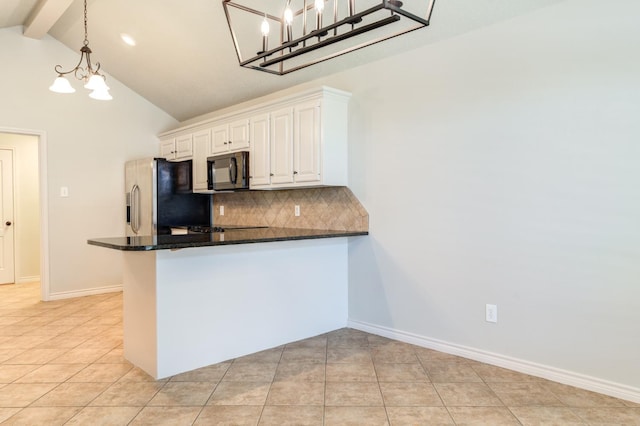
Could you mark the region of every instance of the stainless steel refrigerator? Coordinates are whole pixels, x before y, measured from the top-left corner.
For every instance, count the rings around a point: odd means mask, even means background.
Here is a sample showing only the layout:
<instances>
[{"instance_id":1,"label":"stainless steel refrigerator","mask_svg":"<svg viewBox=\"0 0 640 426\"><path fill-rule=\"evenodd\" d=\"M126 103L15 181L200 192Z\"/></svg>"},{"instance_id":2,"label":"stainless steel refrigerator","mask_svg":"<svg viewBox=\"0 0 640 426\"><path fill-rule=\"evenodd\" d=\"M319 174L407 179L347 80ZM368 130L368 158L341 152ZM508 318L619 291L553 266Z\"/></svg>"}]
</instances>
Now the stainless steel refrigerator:
<instances>
[{"instance_id":1,"label":"stainless steel refrigerator","mask_svg":"<svg viewBox=\"0 0 640 426\"><path fill-rule=\"evenodd\" d=\"M126 230L126 236L167 234L171 232L171 228L194 226L211 226L212 198L210 194L192 193L192 161L170 162L164 159L148 158L126 162L125 167L126 218L127 225Z\"/></svg>"}]
</instances>

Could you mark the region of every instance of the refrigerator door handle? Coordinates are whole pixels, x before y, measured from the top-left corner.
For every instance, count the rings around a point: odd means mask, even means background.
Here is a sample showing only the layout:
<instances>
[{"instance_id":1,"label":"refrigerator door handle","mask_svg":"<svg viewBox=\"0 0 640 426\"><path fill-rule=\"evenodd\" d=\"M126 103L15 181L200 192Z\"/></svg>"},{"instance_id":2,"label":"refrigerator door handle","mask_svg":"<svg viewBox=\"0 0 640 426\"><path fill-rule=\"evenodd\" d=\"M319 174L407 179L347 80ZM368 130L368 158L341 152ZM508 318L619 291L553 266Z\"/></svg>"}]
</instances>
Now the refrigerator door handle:
<instances>
[{"instance_id":1,"label":"refrigerator door handle","mask_svg":"<svg viewBox=\"0 0 640 426\"><path fill-rule=\"evenodd\" d=\"M125 197L126 199L125 203L126 205L126 221L127 225L131 225L131 192L127 192Z\"/></svg>"},{"instance_id":2,"label":"refrigerator door handle","mask_svg":"<svg viewBox=\"0 0 640 426\"><path fill-rule=\"evenodd\" d=\"M139 210L140 196L139 198L140 189L138 185L134 183L131 193L132 218L131 222L131 226L133 233L137 234L140 228L140 208Z\"/></svg>"}]
</instances>

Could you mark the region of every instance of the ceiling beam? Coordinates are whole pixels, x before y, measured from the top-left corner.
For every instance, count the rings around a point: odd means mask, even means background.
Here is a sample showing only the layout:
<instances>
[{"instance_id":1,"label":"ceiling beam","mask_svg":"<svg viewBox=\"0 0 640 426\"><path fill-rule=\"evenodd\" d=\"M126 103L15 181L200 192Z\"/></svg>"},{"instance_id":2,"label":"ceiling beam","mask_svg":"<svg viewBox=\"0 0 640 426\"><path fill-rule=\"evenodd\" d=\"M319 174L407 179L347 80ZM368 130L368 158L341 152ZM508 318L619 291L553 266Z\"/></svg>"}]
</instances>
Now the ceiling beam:
<instances>
[{"instance_id":1,"label":"ceiling beam","mask_svg":"<svg viewBox=\"0 0 640 426\"><path fill-rule=\"evenodd\" d=\"M36 39L41 39L53 26L71 4L74 0L40 0L31 12L25 23L23 32L24 36Z\"/></svg>"}]
</instances>

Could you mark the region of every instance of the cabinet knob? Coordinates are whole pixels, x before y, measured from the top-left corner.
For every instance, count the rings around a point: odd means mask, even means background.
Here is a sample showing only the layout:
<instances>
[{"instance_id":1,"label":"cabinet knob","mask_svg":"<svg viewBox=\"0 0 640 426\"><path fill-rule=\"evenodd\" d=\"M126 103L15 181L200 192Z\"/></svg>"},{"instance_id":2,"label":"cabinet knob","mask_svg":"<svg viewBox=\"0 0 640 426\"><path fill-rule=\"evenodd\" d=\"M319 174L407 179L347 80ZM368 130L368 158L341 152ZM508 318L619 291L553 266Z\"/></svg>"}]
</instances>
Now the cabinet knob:
<instances>
[{"instance_id":1,"label":"cabinet knob","mask_svg":"<svg viewBox=\"0 0 640 426\"><path fill-rule=\"evenodd\" d=\"M227 142L230 144L232 144L232 141Z\"/></svg>"},{"instance_id":2,"label":"cabinet knob","mask_svg":"<svg viewBox=\"0 0 640 426\"><path fill-rule=\"evenodd\" d=\"M293 174L296 175L299 173L296 171L294 171Z\"/></svg>"},{"instance_id":3,"label":"cabinet knob","mask_svg":"<svg viewBox=\"0 0 640 426\"><path fill-rule=\"evenodd\" d=\"M270 173L270 176L272 177L275 175L272 173Z\"/></svg>"},{"instance_id":4,"label":"cabinet knob","mask_svg":"<svg viewBox=\"0 0 640 426\"><path fill-rule=\"evenodd\" d=\"M224 144L227 145L228 144L225 140Z\"/></svg>"},{"instance_id":5,"label":"cabinet knob","mask_svg":"<svg viewBox=\"0 0 640 426\"><path fill-rule=\"evenodd\" d=\"M10 221L6 221L5 225L7 226L11 226L12 224L12 222Z\"/></svg>"}]
</instances>

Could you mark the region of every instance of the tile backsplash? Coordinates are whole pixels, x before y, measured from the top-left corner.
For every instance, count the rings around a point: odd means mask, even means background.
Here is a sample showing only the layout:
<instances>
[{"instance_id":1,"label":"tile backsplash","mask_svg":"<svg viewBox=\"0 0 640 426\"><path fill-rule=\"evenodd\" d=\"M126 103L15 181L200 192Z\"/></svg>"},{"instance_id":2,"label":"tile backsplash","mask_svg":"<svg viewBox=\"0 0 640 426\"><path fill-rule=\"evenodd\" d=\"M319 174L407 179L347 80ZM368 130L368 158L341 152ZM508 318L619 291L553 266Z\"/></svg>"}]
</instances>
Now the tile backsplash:
<instances>
[{"instance_id":1,"label":"tile backsplash","mask_svg":"<svg viewBox=\"0 0 640 426\"><path fill-rule=\"evenodd\" d=\"M315 229L358 231L368 231L368 213L353 194L347 187L324 187L318 188L267 191L267 190L214 194L214 226L232 225L262 226ZM294 211L296 205L300 206L300 216L296 217ZM224 206L224 216L220 216L220 206Z\"/></svg>"}]
</instances>

